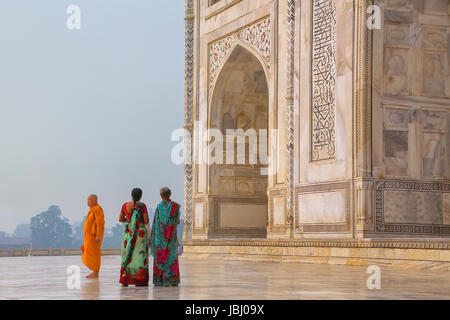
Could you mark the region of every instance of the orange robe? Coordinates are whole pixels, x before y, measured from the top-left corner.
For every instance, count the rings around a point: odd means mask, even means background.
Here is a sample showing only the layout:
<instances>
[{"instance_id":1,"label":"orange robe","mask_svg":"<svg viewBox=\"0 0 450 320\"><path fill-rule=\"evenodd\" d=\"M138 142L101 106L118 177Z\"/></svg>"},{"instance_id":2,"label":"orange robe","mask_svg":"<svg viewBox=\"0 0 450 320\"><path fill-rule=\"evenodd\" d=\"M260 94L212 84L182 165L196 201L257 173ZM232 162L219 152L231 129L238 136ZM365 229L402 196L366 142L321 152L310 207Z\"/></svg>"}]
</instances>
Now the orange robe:
<instances>
[{"instance_id":1,"label":"orange robe","mask_svg":"<svg viewBox=\"0 0 450 320\"><path fill-rule=\"evenodd\" d=\"M98 205L94 205L90 210L86 218L84 229L84 243L81 247L82 253L82 262L90 269L95 272L99 272L101 263L101 244L103 239L104 231L104 223L105 225L103 209ZM100 244L97 243L96 239L97 235L101 239Z\"/></svg>"}]
</instances>

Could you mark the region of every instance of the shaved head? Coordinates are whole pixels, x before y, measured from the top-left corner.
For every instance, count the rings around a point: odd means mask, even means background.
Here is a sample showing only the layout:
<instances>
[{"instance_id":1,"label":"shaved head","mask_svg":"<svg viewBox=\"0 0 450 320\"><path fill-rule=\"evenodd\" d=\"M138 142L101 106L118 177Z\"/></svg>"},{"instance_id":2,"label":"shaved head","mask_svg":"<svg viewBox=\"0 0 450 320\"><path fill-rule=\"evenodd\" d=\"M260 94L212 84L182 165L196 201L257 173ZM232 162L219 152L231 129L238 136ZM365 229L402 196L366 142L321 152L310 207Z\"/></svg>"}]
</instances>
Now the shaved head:
<instances>
[{"instance_id":1,"label":"shaved head","mask_svg":"<svg viewBox=\"0 0 450 320\"><path fill-rule=\"evenodd\" d=\"M93 206L97 205L98 201L98 199L97 195L93 194L92 194L88 196L88 205L89 207L93 207Z\"/></svg>"}]
</instances>

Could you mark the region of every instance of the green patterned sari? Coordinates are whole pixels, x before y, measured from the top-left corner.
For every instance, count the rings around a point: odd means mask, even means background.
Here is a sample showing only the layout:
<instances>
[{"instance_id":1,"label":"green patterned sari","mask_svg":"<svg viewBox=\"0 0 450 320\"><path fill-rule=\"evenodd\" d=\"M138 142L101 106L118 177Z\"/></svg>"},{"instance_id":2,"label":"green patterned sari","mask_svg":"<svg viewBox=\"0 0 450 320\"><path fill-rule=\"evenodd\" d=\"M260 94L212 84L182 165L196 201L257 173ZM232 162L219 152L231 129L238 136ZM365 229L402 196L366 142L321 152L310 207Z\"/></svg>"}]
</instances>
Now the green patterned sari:
<instances>
[{"instance_id":1,"label":"green patterned sari","mask_svg":"<svg viewBox=\"0 0 450 320\"><path fill-rule=\"evenodd\" d=\"M179 209L180 205L173 201L169 200L163 200L158 206L155 215L152 227L151 240L151 252L154 258L153 273L153 284L156 286L172 286L180 284L180 276L178 254L177 223L179 223L180 215Z\"/></svg>"},{"instance_id":2,"label":"green patterned sari","mask_svg":"<svg viewBox=\"0 0 450 320\"><path fill-rule=\"evenodd\" d=\"M121 270L120 283L127 285L147 286L149 281L148 262L148 234L146 226L141 220L142 209L143 205L139 202L136 202L133 208L132 215L130 221L126 223L123 238L123 242L121 250Z\"/></svg>"}]
</instances>

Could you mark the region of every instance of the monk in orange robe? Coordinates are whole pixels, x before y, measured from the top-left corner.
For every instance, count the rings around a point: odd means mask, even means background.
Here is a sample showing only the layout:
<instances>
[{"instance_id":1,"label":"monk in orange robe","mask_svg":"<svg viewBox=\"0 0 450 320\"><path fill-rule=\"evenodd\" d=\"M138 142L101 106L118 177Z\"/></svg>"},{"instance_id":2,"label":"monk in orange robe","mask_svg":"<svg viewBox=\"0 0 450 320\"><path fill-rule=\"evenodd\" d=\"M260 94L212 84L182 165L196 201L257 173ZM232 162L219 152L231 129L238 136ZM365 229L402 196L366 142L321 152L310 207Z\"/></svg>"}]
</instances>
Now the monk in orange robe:
<instances>
[{"instance_id":1,"label":"monk in orange robe","mask_svg":"<svg viewBox=\"0 0 450 320\"><path fill-rule=\"evenodd\" d=\"M99 278L99 274L101 262L101 248L104 232L104 223L105 225L103 209L97 203L98 199L96 195L90 195L88 198L88 205L91 209L87 215L84 227L84 243L81 247L82 253L82 262L93 272L85 278L94 279Z\"/></svg>"}]
</instances>

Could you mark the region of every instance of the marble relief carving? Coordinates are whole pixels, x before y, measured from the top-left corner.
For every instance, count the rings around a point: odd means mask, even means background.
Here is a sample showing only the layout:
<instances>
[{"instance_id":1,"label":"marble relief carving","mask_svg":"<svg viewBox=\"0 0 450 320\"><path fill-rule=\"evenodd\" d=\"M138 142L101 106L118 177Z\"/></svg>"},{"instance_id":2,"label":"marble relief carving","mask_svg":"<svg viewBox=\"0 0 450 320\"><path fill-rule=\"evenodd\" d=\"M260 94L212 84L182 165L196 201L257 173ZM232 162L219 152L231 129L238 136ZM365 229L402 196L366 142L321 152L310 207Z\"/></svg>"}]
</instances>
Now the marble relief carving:
<instances>
[{"instance_id":1,"label":"marble relief carving","mask_svg":"<svg viewBox=\"0 0 450 320\"><path fill-rule=\"evenodd\" d=\"M424 178L442 178L447 176L448 142L448 113L444 111L426 110L420 109L412 110L404 108L397 108L388 106L384 108L384 144L385 172L390 175L409 175L409 162L412 156L422 163L422 173ZM420 145L420 148L413 151L408 150L411 144L416 146ZM409 141L411 132L416 140ZM421 150L421 152L417 153L417 150ZM418 136L415 134L421 132Z\"/></svg>"},{"instance_id":2,"label":"marble relief carving","mask_svg":"<svg viewBox=\"0 0 450 320\"><path fill-rule=\"evenodd\" d=\"M317 161L335 158L335 129L336 95L336 5L335 0L313 0L313 6L312 65L312 122L311 161Z\"/></svg>"},{"instance_id":3,"label":"marble relief carving","mask_svg":"<svg viewBox=\"0 0 450 320\"><path fill-rule=\"evenodd\" d=\"M443 27L439 20L436 20L437 25L432 25L433 21L431 16L417 20L419 15L427 12L426 7L430 8L429 14L447 14L448 1L444 0L445 4L439 0L428 1L386 0L384 32L384 93L388 95L401 95L406 96L411 95L441 98L448 98L448 37L449 39L448 28Z\"/></svg>"},{"instance_id":4,"label":"marble relief carving","mask_svg":"<svg viewBox=\"0 0 450 320\"><path fill-rule=\"evenodd\" d=\"M385 155L385 159L386 173L391 174L395 174L406 175L408 171L408 131L400 131L386 130L384 133Z\"/></svg>"},{"instance_id":5,"label":"marble relief carving","mask_svg":"<svg viewBox=\"0 0 450 320\"><path fill-rule=\"evenodd\" d=\"M423 78L424 95L436 97L446 97L446 77L447 73L446 62L446 57L445 53L427 52L423 56L424 61L423 66L423 70L424 80Z\"/></svg>"},{"instance_id":6,"label":"marble relief carving","mask_svg":"<svg viewBox=\"0 0 450 320\"><path fill-rule=\"evenodd\" d=\"M407 24L390 24L386 23L385 25L386 35L386 44L390 46L401 46L408 47L409 45L409 25Z\"/></svg>"},{"instance_id":7,"label":"marble relief carving","mask_svg":"<svg viewBox=\"0 0 450 320\"><path fill-rule=\"evenodd\" d=\"M398 128L407 129L408 127L409 120L410 114L409 110L405 109L385 108L384 117L385 124L385 128Z\"/></svg>"},{"instance_id":8,"label":"marble relief carving","mask_svg":"<svg viewBox=\"0 0 450 320\"><path fill-rule=\"evenodd\" d=\"M425 48L438 49L443 49L447 48L447 33L445 29L429 28L425 28L424 31L423 43Z\"/></svg>"},{"instance_id":9,"label":"marble relief carving","mask_svg":"<svg viewBox=\"0 0 450 320\"><path fill-rule=\"evenodd\" d=\"M333 183L318 185L300 186L296 187L295 194L295 199L297 211L296 214L297 216L295 228L296 232L315 232L328 233L341 232L345 233L350 231L352 223L351 220L351 197L350 184L345 181L340 183ZM318 200L317 205L312 204L313 208L308 203L308 196L310 199L314 197Z\"/></svg>"},{"instance_id":10,"label":"marble relief carving","mask_svg":"<svg viewBox=\"0 0 450 320\"><path fill-rule=\"evenodd\" d=\"M441 177L445 176L446 172L446 135L433 133L424 133L424 147L423 164L423 168L424 176L429 177Z\"/></svg>"},{"instance_id":11,"label":"marble relief carving","mask_svg":"<svg viewBox=\"0 0 450 320\"><path fill-rule=\"evenodd\" d=\"M424 128L425 130L429 130L435 132L447 133L448 114L449 113L440 111L424 110Z\"/></svg>"},{"instance_id":12,"label":"marble relief carving","mask_svg":"<svg viewBox=\"0 0 450 320\"><path fill-rule=\"evenodd\" d=\"M410 113L409 109L393 108L386 107L384 111L384 138L385 172L388 174L393 174L406 175L408 171L408 126L410 118Z\"/></svg>"},{"instance_id":13,"label":"marble relief carving","mask_svg":"<svg viewBox=\"0 0 450 320\"><path fill-rule=\"evenodd\" d=\"M404 100L399 108L383 107L384 128L383 139L385 175L407 176L433 179L446 177L448 169L448 112L444 109L437 111L428 110L434 102L433 98L448 98L448 80L449 56L448 52L449 30L441 16L448 16L448 0L417 1L413 0L385 0L384 20L383 83L383 92L386 97L397 95L396 99ZM407 100L419 96L430 98L429 103L425 99L421 105L408 105ZM436 107L441 108L442 104Z\"/></svg>"},{"instance_id":14,"label":"marble relief carving","mask_svg":"<svg viewBox=\"0 0 450 320\"><path fill-rule=\"evenodd\" d=\"M384 57L385 61L384 72L385 82L385 92L389 94L398 95L404 95L408 94L409 80L408 82L409 64L409 49L391 48L386 48Z\"/></svg>"},{"instance_id":15,"label":"marble relief carving","mask_svg":"<svg viewBox=\"0 0 450 320\"><path fill-rule=\"evenodd\" d=\"M448 156L447 155L448 125L448 113L446 112L429 110L423 110L423 126L424 130L423 143L423 173L425 177L436 178L445 177L448 170L446 166Z\"/></svg>"},{"instance_id":16,"label":"marble relief carving","mask_svg":"<svg viewBox=\"0 0 450 320\"><path fill-rule=\"evenodd\" d=\"M219 71L230 51L238 40L242 41L254 47L261 56L268 70L270 69L271 39L270 18L266 18L262 20L235 32L225 37L214 42L209 45L209 91L210 95Z\"/></svg>"}]
</instances>

